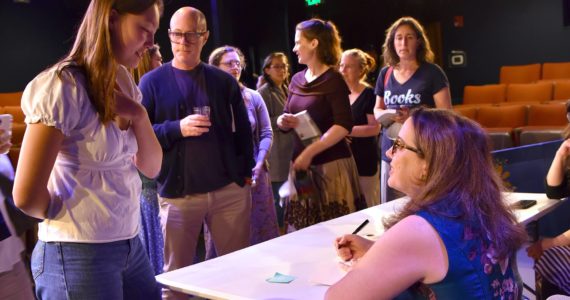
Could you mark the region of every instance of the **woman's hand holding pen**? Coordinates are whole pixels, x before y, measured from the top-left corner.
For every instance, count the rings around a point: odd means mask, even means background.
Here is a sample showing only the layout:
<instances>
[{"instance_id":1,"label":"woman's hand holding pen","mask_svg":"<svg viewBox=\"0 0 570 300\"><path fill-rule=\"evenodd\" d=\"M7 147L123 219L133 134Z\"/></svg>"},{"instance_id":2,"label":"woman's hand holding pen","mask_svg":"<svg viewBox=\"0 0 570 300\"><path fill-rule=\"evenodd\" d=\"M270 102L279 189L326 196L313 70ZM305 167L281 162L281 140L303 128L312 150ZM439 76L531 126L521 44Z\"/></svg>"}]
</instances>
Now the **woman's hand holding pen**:
<instances>
[{"instance_id":1,"label":"woman's hand holding pen","mask_svg":"<svg viewBox=\"0 0 570 300\"><path fill-rule=\"evenodd\" d=\"M338 255L342 260L347 261L352 260L356 260L362 257L368 250L372 246L374 242L360 236L353 234L348 235L344 235L340 237L336 238L334 245Z\"/></svg>"}]
</instances>

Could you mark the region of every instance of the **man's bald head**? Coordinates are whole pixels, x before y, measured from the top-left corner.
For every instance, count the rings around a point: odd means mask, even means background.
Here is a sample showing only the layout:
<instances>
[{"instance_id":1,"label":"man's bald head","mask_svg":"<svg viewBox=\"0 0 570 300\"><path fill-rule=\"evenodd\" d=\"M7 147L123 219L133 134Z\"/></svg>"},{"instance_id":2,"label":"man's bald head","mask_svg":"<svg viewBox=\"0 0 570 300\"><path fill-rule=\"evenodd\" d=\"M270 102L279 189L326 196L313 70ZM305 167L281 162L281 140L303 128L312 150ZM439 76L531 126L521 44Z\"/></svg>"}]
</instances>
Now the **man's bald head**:
<instances>
[{"instance_id":1,"label":"man's bald head","mask_svg":"<svg viewBox=\"0 0 570 300\"><path fill-rule=\"evenodd\" d=\"M171 44L174 57L172 65L176 68L184 70L191 70L200 63L200 57L202 49L208 39L209 35L207 28L206 19L203 13L199 10L192 7L182 7L175 12L171 18L170 24L169 35L171 39Z\"/></svg>"},{"instance_id":2,"label":"man's bald head","mask_svg":"<svg viewBox=\"0 0 570 300\"><path fill-rule=\"evenodd\" d=\"M179 9L172 15L170 22L170 28L176 28L177 26L182 20L189 21L197 25L198 31L207 31L207 24L205 15L199 10L190 6L186 6Z\"/></svg>"}]
</instances>

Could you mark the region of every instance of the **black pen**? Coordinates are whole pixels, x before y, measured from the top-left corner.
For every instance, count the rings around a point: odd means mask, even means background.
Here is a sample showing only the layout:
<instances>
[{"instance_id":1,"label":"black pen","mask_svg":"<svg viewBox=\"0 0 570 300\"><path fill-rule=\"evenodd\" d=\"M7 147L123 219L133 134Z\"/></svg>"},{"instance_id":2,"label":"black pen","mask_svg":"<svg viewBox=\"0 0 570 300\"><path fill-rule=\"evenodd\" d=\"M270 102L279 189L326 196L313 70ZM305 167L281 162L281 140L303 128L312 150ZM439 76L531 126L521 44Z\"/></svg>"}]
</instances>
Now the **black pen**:
<instances>
[{"instance_id":1,"label":"black pen","mask_svg":"<svg viewBox=\"0 0 570 300\"><path fill-rule=\"evenodd\" d=\"M369 221L367 218L363 223L358 226L352 233L352 234L356 234L362 230L369 222Z\"/></svg>"},{"instance_id":2,"label":"black pen","mask_svg":"<svg viewBox=\"0 0 570 300\"><path fill-rule=\"evenodd\" d=\"M369 220L367 219L357 227L352 233L352 234L356 234L362 230L369 222ZM337 247L339 249L343 247L344 247L344 245L338 244Z\"/></svg>"}]
</instances>

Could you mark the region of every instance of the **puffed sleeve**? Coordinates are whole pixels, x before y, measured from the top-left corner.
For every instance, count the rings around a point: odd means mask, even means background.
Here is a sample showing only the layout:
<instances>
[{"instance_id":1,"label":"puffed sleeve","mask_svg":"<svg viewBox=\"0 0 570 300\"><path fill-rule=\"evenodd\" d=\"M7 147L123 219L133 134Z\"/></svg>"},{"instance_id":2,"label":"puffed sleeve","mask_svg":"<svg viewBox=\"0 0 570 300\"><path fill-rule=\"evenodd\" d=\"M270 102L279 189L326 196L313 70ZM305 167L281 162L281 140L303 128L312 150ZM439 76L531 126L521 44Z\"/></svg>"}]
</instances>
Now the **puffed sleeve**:
<instances>
[{"instance_id":1,"label":"puffed sleeve","mask_svg":"<svg viewBox=\"0 0 570 300\"><path fill-rule=\"evenodd\" d=\"M23 111L25 115L25 121L27 124L40 123L59 129L64 135L69 136L71 131L78 125L81 118L81 104L89 101L84 85L84 76L78 71L67 68L59 72L55 67L41 73L27 85L22 96L21 105Z\"/></svg>"}]
</instances>

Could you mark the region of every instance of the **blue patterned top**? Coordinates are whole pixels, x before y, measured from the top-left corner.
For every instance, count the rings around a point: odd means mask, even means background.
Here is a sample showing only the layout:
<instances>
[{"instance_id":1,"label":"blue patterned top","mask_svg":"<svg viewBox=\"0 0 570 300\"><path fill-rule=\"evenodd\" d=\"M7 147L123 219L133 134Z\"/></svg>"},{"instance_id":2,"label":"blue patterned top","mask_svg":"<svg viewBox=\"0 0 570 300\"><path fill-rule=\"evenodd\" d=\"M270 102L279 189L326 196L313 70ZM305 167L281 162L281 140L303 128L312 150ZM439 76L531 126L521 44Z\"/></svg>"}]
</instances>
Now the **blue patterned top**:
<instances>
[{"instance_id":1,"label":"blue patterned top","mask_svg":"<svg viewBox=\"0 0 570 300\"><path fill-rule=\"evenodd\" d=\"M444 279L437 283L429 284L417 289L410 289L396 299L460 299L465 300L474 299L520 299L522 292L522 282L518 273L515 260L507 259L500 261L493 258L493 250L488 238L457 220L436 215L426 211L419 211L416 215L422 217L434 227L443 241L446 248L449 261L448 271Z\"/></svg>"}]
</instances>

